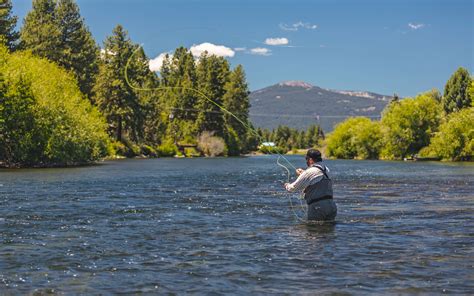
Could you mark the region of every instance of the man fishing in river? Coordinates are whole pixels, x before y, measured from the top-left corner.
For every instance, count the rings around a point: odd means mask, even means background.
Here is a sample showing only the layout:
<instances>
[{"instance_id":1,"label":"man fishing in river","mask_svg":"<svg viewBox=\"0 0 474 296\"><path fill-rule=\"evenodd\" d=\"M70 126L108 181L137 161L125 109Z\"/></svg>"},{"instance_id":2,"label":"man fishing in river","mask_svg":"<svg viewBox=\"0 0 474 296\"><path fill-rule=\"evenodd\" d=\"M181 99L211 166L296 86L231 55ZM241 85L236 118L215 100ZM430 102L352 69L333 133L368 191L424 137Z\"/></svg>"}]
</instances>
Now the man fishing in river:
<instances>
[{"instance_id":1,"label":"man fishing in river","mask_svg":"<svg viewBox=\"0 0 474 296\"><path fill-rule=\"evenodd\" d=\"M304 198L308 206L308 220L319 221L333 221L337 214L337 207L333 199L333 194L332 181L328 174L329 170L322 162L321 151L314 149L308 149L306 156L307 169L305 170L300 168L295 171L298 177L293 183L285 183L286 190L290 192L300 191L304 191Z\"/></svg>"}]
</instances>

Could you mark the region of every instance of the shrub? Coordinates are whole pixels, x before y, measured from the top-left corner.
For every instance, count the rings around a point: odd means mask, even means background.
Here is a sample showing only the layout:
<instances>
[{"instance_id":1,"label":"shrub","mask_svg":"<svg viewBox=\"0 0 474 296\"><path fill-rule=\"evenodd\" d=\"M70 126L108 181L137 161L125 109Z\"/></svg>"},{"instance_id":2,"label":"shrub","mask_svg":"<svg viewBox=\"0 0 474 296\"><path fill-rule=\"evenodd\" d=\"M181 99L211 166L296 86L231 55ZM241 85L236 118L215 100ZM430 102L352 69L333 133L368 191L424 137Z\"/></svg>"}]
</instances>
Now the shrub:
<instances>
[{"instance_id":1,"label":"shrub","mask_svg":"<svg viewBox=\"0 0 474 296\"><path fill-rule=\"evenodd\" d=\"M158 156L165 157L171 157L176 155L178 151L177 147L171 142L164 142L164 143L157 147L156 149Z\"/></svg>"},{"instance_id":2,"label":"shrub","mask_svg":"<svg viewBox=\"0 0 474 296\"><path fill-rule=\"evenodd\" d=\"M269 146L262 146L264 145L260 146L259 151L265 154L285 154L288 150L282 147L274 146L273 147Z\"/></svg>"},{"instance_id":3,"label":"shrub","mask_svg":"<svg viewBox=\"0 0 474 296\"><path fill-rule=\"evenodd\" d=\"M2 75L4 95L1 96L0 123L0 156L5 163L22 166L53 165L68 165L93 161L101 158L107 155L109 138L106 133L106 123L103 117L81 93L73 76L50 61L36 57L26 52L17 52L10 55L0 49L0 71Z\"/></svg>"},{"instance_id":4,"label":"shrub","mask_svg":"<svg viewBox=\"0 0 474 296\"><path fill-rule=\"evenodd\" d=\"M203 153L206 156L214 157L217 156L225 155L226 151L226 146L224 141L222 138L214 136L212 132L204 131L198 138L198 147Z\"/></svg>"},{"instance_id":5,"label":"shrub","mask_svg":"<svg viewBox=\"0 0 474 296\"><path fill-rule=\"evenodd\" d=\"M141 149L141 154L146 156L153 157L157 157L157 151L152 147L148 145L143 145L139 148Z\"/></svg>"},{"instance_id":6,"label":"shrub","mask_svg":"<svg viewBox=\"0 0 474 296\"><path fill-rule=\"evenodd\" d=\"M436 94L432 92L419 95L415 99L407 98L400 101L393 102L385 108L381 121L383 141L383 148L381 152L382 158L391 159L400 159L410 155L414 155L422 148L429 145L431 136L437 131L440 121L442 113L442 108L440 104L436 99Z\"/></svg>"},{"instance_id":7,"label":"shrub","mask_svg":"<svg viewBox=\"0 0 474 296\"><path fill-rule=\"evenodd\" d=\"M350 118L337 125L335 129L326 139L326 152L329 157L351 159L355 158L362 159L374 159L378 158L381 146L381 133L379 123L364 117L353 117L355 118Z\"/></svg>"},{"instance_id":8,"label":"shrub","mask_svg":"<svg viewBox=\"0 0 474 296\"><path fill-rule=\"evenodd\" d=\"M468 160L473 159L474 155L474 107L470 107L457 112L451 113L445 122L440 126L439 130L431 141L429 148L438 156L446 160Z\"/></svg>"}]
</instances>

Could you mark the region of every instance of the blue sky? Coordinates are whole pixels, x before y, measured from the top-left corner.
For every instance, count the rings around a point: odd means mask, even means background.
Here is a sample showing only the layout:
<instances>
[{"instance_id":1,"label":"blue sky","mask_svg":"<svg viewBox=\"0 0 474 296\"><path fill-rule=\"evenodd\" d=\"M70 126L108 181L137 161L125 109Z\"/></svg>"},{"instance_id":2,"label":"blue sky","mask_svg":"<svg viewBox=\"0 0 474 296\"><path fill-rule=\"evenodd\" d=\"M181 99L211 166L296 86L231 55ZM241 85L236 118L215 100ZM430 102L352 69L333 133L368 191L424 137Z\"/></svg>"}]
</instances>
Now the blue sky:
<instances>
[{"instance_id":1,"label":"blue sky","mask_svg":"<svg viewBox=\"0 0 474 296\"><path fill-rule=\"evenodd\" d=\"M347 0L343 1L251 0L162 1L158 0L78 0L82 15L99 45L117 24L122 24L128 31L134 43L143 43L147 54L152 59L181 45L196 50L209 48L219 54L227 55L232 66L243 64L251 90L259 89L284 80L300 80L325 88L345 90L365 90L389 95L396 93L402 96L412 96L432 88L443 89L448 77L461 65L473 73L474 55L474 16L472 0ZM14 13L22 19L31 8L31 0L13 0Z\"/></svg>"}]
</instances>

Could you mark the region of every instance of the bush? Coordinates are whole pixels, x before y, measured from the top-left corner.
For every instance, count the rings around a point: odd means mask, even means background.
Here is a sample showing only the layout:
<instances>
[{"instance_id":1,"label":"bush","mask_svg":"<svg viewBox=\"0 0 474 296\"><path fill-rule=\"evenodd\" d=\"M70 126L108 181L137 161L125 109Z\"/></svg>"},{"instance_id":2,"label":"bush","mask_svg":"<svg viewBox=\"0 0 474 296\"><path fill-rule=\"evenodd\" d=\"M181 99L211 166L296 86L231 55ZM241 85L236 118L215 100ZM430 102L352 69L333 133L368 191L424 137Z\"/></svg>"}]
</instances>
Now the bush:
<instances>
[{"instance_id":1,"label":"bush","mask_svg":"<svg viewBox=\"0 0 474 296\"><path fill-rule=\"evenodd\" d=\"M187 147L185 148L184 149L184 153L186 157L197 157L201 156L200 152L195 148L191 147Z\"/></svg>"},{"instance_id":2,"label":"bush","mask_svg":"<svg viewBox=\"0 0 474 296\"><path fill-rule=\"evenodd\" d=\"M360 159L376 159L378 158L381 146L381 133L379 123L364 117L354 117L346 120L336 126L334 131L330 134L326 140L326 152L330 158L331 157L349 159L357 158Z\"/></svg>"},{"instance_id":3,"label":"bush","mask_svg":"<svg viewBox=\"0 0 474 296\"><path fill-rule=\"evenodd\" d=\"M441 105L436 99L437 95L432 92L419 95L415 99L408 98L394 102L387 106L383 113L381 124L383 140L383 148L381 152L382 158L389 159L399 159L416 154L422 148L429 145L431 136L437 131L440 121L442 113L442 109Z\"/></svg>"},{"instance_id":4,"label":"bush","mask_svg":"<svg viewBox=\"0 0 474 296\"><path fill-rule=\"evenodd\" d=\"M471 160L474 156L474 107L470 107L457 112L451 113L445 122L440 126L439 130L433 138L429 147L436 155L446 160Z\"/></svg>"},{"instance_id":5,"label":"bush","mask_svg":"<svg viewBox=\"0 0 474 296\"><path fill-rule=\"evenodd\" d=\"M148 145L143 145L139 148L141 149L141 154L146 156L153 157L157 157L157 151L152 147Z\"/></svg>"},{"instance_id":6,"label":"bush","mask_svg":"<svg viewBox=\"0 0 474 296\"><path fill-rule=\"evenodd\" d=\"M198 147L203 153L206 156L214 157L217 156L225 155L227 151L226 152L226 147L225 143L223 139L219 137L213 136L213 133L206 131L205 131L199 136L198 141Z\"/></svg>"},{"instance_id":7,"label":"bush","mask_svg":"<svg viewBox=\"0 0 474 296\"><path fill-rule=\"evenodd\" d=\"M171 157L176 155L178 151L177 147L171 142L164 142L164 143L157 147L156 149L158 156L165 157Z\"/></svg>"},{"instance_id":8,"label":"bush","mask_svg":"<svg viewBox=\"0 0 474 296\"><path fill-rule=\"evenodd\" d=\"M275 147L267 146L260 146L259 151L265 154L285 154L288 150L282 147L273 146Z\"/></svg>"},{"instance_id":9,"label":"bush","mask_svg":"<svg viewBox=\"0 0 474 296\"><path fill-rule=\"evenodd\" d=\"M4 50L0 50L0 70L3 88L3 93L1 97L0 120L0 160L8 165L31 166L68 165L93 161L101 158L107 155L109 138L106 133L106 123L103 117L81 93L73 76L53 63L33 56L29 53L19 52L12 54L6 54Z\"/></svg>"}]
</instances>

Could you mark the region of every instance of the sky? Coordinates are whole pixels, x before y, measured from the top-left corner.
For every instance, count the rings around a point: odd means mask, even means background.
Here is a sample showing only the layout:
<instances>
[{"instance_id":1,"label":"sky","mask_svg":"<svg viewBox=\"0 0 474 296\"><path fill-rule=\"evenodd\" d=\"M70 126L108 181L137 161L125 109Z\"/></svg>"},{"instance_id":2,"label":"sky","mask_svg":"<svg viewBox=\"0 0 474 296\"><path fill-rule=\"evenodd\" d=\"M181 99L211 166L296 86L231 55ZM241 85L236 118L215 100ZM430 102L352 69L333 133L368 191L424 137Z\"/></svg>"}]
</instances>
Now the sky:
<instances>
[{"instance_id":1,"label":"sky","mask_svg":"<svg viewBox=\"0 0 474 296\"><path fill-rule=\"evenodd\" d=\"M201 1L183 0L77 0L86 23L100 46L118 23L128 31L133 42L143 45L154 69L159 68L161 54L170 53L179 46L184 46L197 55L204 50L227 57L233 67L243 64L250 90L257 90L287 80L299 80L327 89L370 91L386 95L414 96L424 91L436 88L442 91L446 82L458 67L465 67L473 75L474 57L474 15L473 0L294 0L205 0ZM20 18L19 28L24 17L31 8L31 0L13 0L13 13Z\"/></svg>"}]
</instances>

